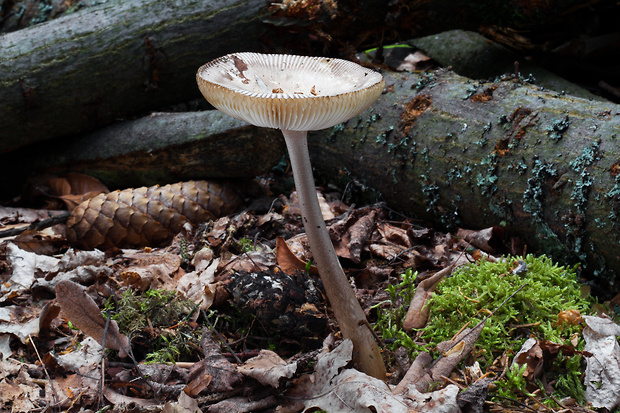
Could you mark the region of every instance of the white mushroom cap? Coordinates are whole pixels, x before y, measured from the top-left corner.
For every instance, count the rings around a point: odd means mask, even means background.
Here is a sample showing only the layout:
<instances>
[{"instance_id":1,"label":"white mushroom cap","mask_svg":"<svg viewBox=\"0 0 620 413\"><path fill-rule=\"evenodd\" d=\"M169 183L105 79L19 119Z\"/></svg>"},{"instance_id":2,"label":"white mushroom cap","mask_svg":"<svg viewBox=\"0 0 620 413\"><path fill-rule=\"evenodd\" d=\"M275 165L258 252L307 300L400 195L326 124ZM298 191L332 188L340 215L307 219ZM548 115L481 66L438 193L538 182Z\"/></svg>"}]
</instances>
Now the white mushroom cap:
<instances>
[{"instance_id":1,"label":"white mushroom cap","mask_svg":"<svg viewBox=\"0 0 620 413\"><path fill-rule=\"evenodd\" d=\"M320 130L339 124L357 115L369 107L381 95L384 85L383 75L349 61L331 58L251 53L235 53L224 56L202 66L197 73L198 86L205 98L216 108L229 115L257 126L296 131Z\"/></svg>"}]
</instances>

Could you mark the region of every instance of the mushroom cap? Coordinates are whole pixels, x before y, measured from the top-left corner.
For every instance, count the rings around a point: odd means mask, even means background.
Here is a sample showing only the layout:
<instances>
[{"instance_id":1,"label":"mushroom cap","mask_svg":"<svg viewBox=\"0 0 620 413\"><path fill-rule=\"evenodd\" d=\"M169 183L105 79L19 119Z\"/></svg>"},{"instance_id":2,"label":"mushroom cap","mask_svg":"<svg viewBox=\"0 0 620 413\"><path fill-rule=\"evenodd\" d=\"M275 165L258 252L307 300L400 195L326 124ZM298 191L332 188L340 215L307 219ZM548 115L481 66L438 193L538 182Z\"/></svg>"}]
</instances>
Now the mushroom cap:
<instances>
[{"instance_id":1,"label":"mushroom cap","mask_svg":"<svg viewBox=\"0 0 620 413\"><path fill-rule=\"evenodd\" d=\"M320 130L339 124L357 115L372 105L381 94L384 86L383 76L377 72L349 61L331 58L273 54L264 54L243 52L226 55L202 66L197 73L197 83L204 97L216 108L229 115L257 126L296 131Z\"/></svg>"}]
</instances>

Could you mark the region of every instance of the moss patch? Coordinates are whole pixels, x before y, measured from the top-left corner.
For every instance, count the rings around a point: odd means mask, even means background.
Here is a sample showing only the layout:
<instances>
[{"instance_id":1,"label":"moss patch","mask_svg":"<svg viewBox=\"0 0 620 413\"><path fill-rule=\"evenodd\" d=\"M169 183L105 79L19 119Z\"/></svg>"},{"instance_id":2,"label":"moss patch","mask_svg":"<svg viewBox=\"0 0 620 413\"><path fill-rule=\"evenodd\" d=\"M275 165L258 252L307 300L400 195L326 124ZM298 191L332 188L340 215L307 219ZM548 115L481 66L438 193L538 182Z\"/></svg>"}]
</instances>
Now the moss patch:
<instances>
[{"instance_id":1,"label":"moss patch","mask_svg":"<svg viewBox=\"0 0 620 413\"><path fill-rule=\"evenodd\" d=\"M465 361L466 366L478 362L483 372L491 373L491 377L498 377L495 387L494 395L516 399L538 389L547 390L553 387L553 396L557 398L571 396L580 403L585 403L585 395L582 383L582 357L579 353L584 347L580 324L558 322L560 313L587 314L592 312L591 308L595 301L589 296L584 298L574 269L555 265L549 257L528 255L524 258L508 257L496 262L480 261L457 269L452 276L440 283L429 303L430 315L426 327L408 334L401 327L408 303L411 299L415 290L415 274L409 271L402 275L401 282L388 288L391 305L386 307L382 302L376 327L383 337L388 348L393 351L402 346L407 349L411 359L415 358L420 351L428 351L437 359L436 347L439 343L450 339L464 327L473 328L495 310L495 314L487 320L473 351ZM513 358L526 340L531 337L558 344L574 350L567 355L562 352L545 359L545 385L538 379L534 382L528 382L521 374L523 370L509 368ZM524 285L521 289L499 309L500 304Z\"/></svg>"},{"instance_id":2,"label":"moss patch","mask_svg":"<svg viewBox=\"0 0 620 413\"><path fill-rule=\"evenodd\" d=\"M423 337L432 345L449 339L467 322L471 328L481 321L503 301L523 284L529 284L519 292L487 322L478 341L478 345L484 352L484 360L487 364L492 362L497 355L508 349L518 351L525 340L532 335L540 339L550 340L562 344L581 328L577 326L558 327L557 323L559 312L569 310L578 310L582 314L588 312L592 303L590 299L582 298L581 290L574 269L558 266L545 256L537 257L529 254L525 259L509 258L497 263L483 261L458 269L453 275L438 286L436 293L430 302L431 314L428 324L424 329Z\"/></svg>"}]
</instances>

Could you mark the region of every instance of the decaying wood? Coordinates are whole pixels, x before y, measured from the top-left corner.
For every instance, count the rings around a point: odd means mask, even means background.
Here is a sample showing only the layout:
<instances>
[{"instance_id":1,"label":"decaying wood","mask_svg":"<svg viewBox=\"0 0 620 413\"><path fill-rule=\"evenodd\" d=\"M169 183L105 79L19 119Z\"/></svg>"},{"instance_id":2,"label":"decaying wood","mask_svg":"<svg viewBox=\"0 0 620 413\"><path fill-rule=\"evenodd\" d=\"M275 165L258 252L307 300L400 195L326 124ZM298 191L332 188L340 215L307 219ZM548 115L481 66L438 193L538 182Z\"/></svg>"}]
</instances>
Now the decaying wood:
<instances>
[{"instance_id":1,"label":"decaying wood","mask_svg":"<svg viewBox=\"0 0 620 413\"><path fill-rule=\"evenodd\" d=\"M124 188L128 186L146 186L194 179L215 178L251 178L268 172L285 154L284 141L280 132L274 129L250 127L247 123L229 117L218 111L205 111L190 113L156 113L140 119L118 123L79 137L46 143L48 150L39 151L40 155L32 157L23 167L30 169L25 176L33 173L59 175L72 171L76 171L102 179L110 188ZM17 165L12 167L12 172L21 167Z\"/></svg>"},{"instance_id":2,"label":"decaying wood","mask_svg":"<svg viewBox=\"0 0 620 413\"><path fill-rule=\"evenodd\" d=\"M165 186L145 187L101 194L83 202L74 209L66 224L66 238L71 244L83 249L99 248L152 246L170 241L174 235L179 233L186 223L199 223L232 213L241 203L241 199L236 192L228 186L202 181L190 181Z\"/></svg>"},{"instance_id":3,"label":"decaying wood","mask_svg":"<svg viewBox=\"0 0 620 413\"><path fill-rule=\"evenodd\" d=\"M153 108L185 101L200 97L195 81L195 72L201 64L234 50L258 50L258 38L264 27L257 17L258 13L267 3L263 0L224 0L216 2L197 0L185 0L173 2L154 0L131 0L127 1L113 1L45 23L0 36L0 125L0 152L45 139L93 129L110 123L118 118L147 112Z\"/></svg>"},{"instance_id":4,"label":"decaying wood","mask_svg":"<svg viewBox=\"0 0 620 413\"><path fill-rule=\"evenodd\" d=\"M601 285L613 282L620 269L620 146L620 107L614 104L591 101L546 91L518 81L508 80L486 83L474 82L445 70L427 74L386 73L387 91L373 107L358 117L331 129L309 134L310 151L315 169L330 179L338 178L343 185L355 183L362 189L369 187L377 190L380 198L396 209L447 227L483 228L495 225L504 225L508 234L518 235L528 244L529 250L547 254L563 263L581 262L589 275L596 274Z\"/></svg>"}]
</instances>

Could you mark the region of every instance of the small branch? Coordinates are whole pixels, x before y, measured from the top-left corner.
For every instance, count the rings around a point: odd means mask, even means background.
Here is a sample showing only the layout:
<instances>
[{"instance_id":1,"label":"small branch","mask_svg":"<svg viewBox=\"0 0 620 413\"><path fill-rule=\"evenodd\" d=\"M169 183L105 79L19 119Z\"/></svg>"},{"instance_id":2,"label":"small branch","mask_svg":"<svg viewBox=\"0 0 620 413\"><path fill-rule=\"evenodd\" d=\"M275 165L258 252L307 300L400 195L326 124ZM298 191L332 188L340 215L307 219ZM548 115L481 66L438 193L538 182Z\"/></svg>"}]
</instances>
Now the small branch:
<instances>
[{"instance_id":1,"label":"small branch","mask_svg":"<svg viewBox=\"0 0 620 413\"><path fill-rule=\"evenodd\" d=\"M0 238L20 235L26 232L35 231L39 231L57 224L64 223L68 218L71 214L71 212L67 211L51 217L38 222L33 223L26 227L8 229L0 232Z\"/></svg>"},{"instance_id":2,"label":"small branch","mask_svg":"<svg viewBox=\"0 0 620 413\"><path fill-rule=\"evenodd\" d=\"M60 405L60 400L59 396L56 391L56 388L48 372L35 344L33 340L33 337L29 335L29 340L32 345L33 348L41 365L52 390L52 397L56 405Z\"/></svg>"}]
</instances>

